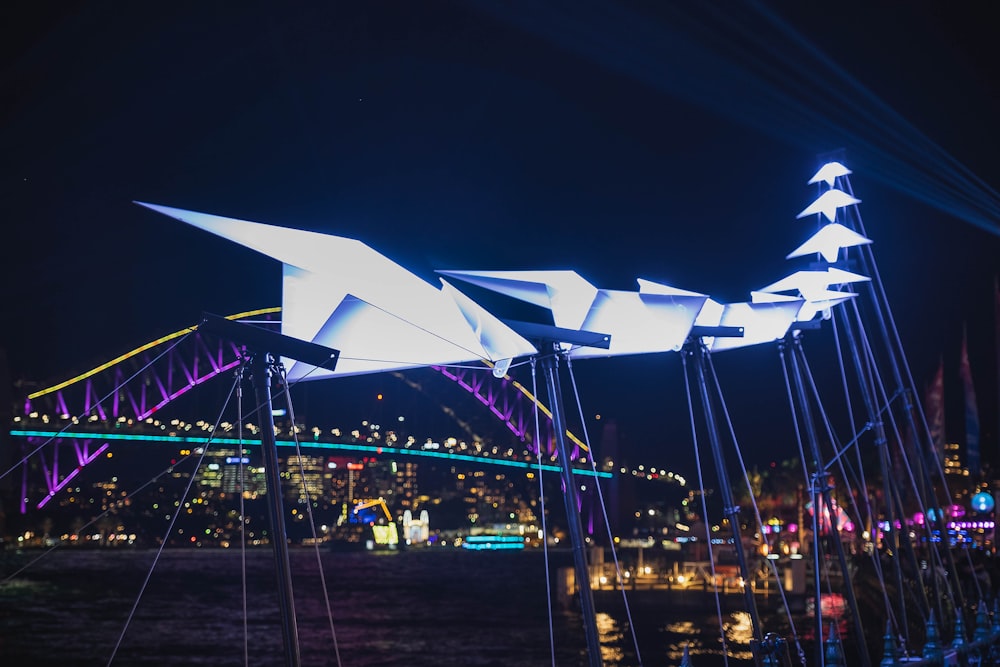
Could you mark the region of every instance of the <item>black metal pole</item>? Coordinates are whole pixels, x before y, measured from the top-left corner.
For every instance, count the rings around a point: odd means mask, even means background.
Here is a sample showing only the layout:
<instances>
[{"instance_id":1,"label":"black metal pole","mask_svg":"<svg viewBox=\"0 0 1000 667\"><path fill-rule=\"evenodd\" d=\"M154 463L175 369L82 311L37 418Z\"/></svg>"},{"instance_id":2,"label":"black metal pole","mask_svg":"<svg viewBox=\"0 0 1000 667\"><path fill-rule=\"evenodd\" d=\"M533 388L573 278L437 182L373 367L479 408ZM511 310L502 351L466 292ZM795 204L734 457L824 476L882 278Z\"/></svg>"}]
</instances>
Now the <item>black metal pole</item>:
<instances>
[{"instance_id":1,"label":"black metal pole","mask_svg":"<svg viewBox=\"0 0 1000 667\"><path fill-rule=\"evenodd\" d=\"M272 402L270 383L272 375L273 359L269 353L255 353L250 361L261 425L262 446L270 523L272 532L271 539L274 553L279 602L281 612L285 654L285 664L289 667L299 667L301 663L294 603L288 548L284 518L280 474L274 430Z\"/></svg>"},{"instance_id":2,"label":"black metal pole","mask_svg":"<svg viewBox=\"0 0 1000 667\"><path fill-rule=\"evenodd\" d=\"M915 421L911 393L915 389L909 372L904 349L898 335L872 248L866 244L858 247L862 262L862 269L872 277L867 284L884 345L888 353L889 363L897 389L903 395L905 403L905 415L916 449L918 465L929 488L921 488L918 493L928 495L923 499L928 507L939 507L938 500L927 458L928 450L935 457L939 456L930 440L925 418L921 419L923 428L918 432ZM933 549L933 541L928 529L928 548L937 555L939 563L949 574L953 584L952 591L956 599L954 603L957 609L964 610L966 606L957 567L947 537L947 526L941 511L935 511L933 519L927 526L935 525L942 536L937 548ZM933 581L935 597L938 601L938 608L943 620L942 594L934 576ZM856 216L856 230L863 235L867 234L859 212L855 208ZM843 176L842 181L848 194L853 195L853 189L849 178ZM937 468L943 488L948 488L939 462ZM900 365L907 366L908 383L904 383ZM926 450L920 445L925 434L928 438L928 446ZM945 555L948 564L941 563L941 550ZM890 323L893 327L890 335Z\"/></svg>"},{"instance_id":3,"label":"black metal pole","mask_svg":"<svg viewBox=\"0 0 1000 667\"><path fill-rule=\"evenodd\" d=\"M589 663L590 667L599 667L603 665L596 621L596 611L594 603L578 501L578 496L565 436L566 428L563 412L563 404L560 381L558 375L558 344L553 344L553 354L542 356L541 360L548 390L555 441L560 463L560 471L564 489L564 499L573 552L577 586L580 600L588 651Z\"/></svg>"},{"instance_id":4,"label":"black metal pole","mask_svg":"<svg viewBox=\"0 0 1000 667\"><path fill-rule=\"evenodd\" d=\"M883 480L884 508L887 527L885 537L891 557L898 591L899 619L896 630L909 641L908 617L905 599L905 588L900 555L900 531L895 526L893 479L891 472L891 462L884 425L880 412L876 409L870 382L870 374L866 372L866 366L863 362L851 320L846 309L838 309L836 313L845 330L847 345L857 375L858 385L869 421L874 433L874 442L879 460L880 470ZM929 606L923 586L920 585L917 600L925 614ZM920 572L919 568L914 567L913 572Z\"/></svg>"},{"instance_id":5,"label":"black metal pole","mask_svg":"<svg viewBox=\"0 0 1000 667\"><path fill-rule=\"evenodd\" d=\"M817 486L819 482L818 474L813 474L810 479L810 497L813 509L812 523L813 539L813 565L814 593L815 597L814 610L816 630L816 638L815 647L817 664L821 667L825 667L824 624L822 606L822 564L823 556L821 550L821 524L819 518L819 506Z\"/></svg>"},{"instance_id":6,"label":"black metal pole","mask_svg":"<svg viewBox=\"0 0 1000 667\"><path fill-rule=\"evenodd\" d=\"M759 615L752 587L752 580L743 546L738 507L735 502L721 447L720 438L705 377L705 357L708 353L699 337L688 346L692 353L708 435L719 480L720 490L724 504L724 513L730 522L738 566L744 581L743 594L747 611L750 615L755 643L753 653L756 664L760 664L761 658L757 649L763 644L763 637Z\"/></svg>"},{"instance_id":7,"label":"black metal pole","mask_svg":"<svg viewBox=\"0 0 1000 667\"><path fill-rule=\"evenodd\" d=\"M833 541L844 584L844 591L851 613L856 635L862 667L869 667L871 662L869 656L863 627L846 557L840 535L839 526L835 517L831 494L832 489L825 479L827 475L821 453L814 422L800 368L804 363L800 337L793 334L792 374L802 417L803 424L813 457L816 472L813 481L812 497L814 518L814 530L819 530L820 499L831 516L831 530ZM821 589L820 584L819 551L820 533L815 531L814 540L816 546L816 613L819 633L817 637L822 637L822 618L820 600Z\"/></svg>"}]
</instances>

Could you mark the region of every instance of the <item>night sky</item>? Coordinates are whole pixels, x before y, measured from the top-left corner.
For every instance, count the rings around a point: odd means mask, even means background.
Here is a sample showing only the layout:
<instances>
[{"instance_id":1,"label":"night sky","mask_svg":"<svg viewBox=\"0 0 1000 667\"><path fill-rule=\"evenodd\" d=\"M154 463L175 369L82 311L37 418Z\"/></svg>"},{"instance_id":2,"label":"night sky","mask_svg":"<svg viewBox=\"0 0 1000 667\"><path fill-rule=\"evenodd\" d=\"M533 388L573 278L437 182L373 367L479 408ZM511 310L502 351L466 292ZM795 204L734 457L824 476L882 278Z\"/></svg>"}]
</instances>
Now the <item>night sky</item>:
<instances>
[{"instance_id":1,"label":"night sky","mask_svg":"<svg viewBox=\"0 0 1000 667\"><path fill-rule=\"evenodd\" d=\"M842 148L917 384L923 385L945 359L951 439L962 438L957 364L963 324L967 324L983 427L984 459L996 445L997 365L994 347L993 281L1000 269L997 120L1000 116L1000 55L986 3L957 7L926 3L740 3L719 11L714 3L599 3L587 2L426 3L8 3L2 11L1 197L4 309L0 338L14 383L53 383L198 320L202 312L230 313L280 304L280 266L275 261L132 204L134 200L358 238L431 282L436 269L573 269L601 288L634 289L640 276L735 302L797 268L783 258L810 234L796 216L816 194L807 184L822 155ZM688 441L682 377L676 355L580 362L576 368L585 411L616 419L626 445L663 460ZM763 388L780 373L773 349L718 354L717 366L746 445L761 461L776 453L768 432L783 398L761 399ZM368 379L380 391L404 391L384 377Z\"/></svg>"}]
</instances>

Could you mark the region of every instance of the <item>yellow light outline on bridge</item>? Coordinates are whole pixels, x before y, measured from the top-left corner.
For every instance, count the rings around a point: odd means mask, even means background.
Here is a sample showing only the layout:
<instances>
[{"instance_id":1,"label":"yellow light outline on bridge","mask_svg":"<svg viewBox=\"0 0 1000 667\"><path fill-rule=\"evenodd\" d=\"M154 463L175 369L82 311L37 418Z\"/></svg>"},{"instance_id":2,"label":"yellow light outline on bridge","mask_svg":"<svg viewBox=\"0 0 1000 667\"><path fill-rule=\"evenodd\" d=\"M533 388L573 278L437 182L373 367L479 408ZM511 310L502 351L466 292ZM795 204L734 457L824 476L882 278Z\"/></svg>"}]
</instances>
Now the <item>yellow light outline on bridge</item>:
<instances>
[{"instance_id":1,"label":"yellow light outline on bridge","mask_svg":"<svg viewBox=\"0 0 1000 667\"><path fill-rule=\"evenodd\" d=\"M552 412L542 403L525 387L508 375L503 377L510 382L530 400L550 419L552 419ZM589 452L589 447L571 432L567 429L566 436L568 437L583 450ZM484 360L487 365L492 368L493 364L491 362Z\"/></svg>"},{"instance_id":2,"label":"yellow light outline on bridge","mask_svg":"<svg viewBox=\"0 0 1000 667\"><path fill-rule=\"evenodd\" d=\"M58 384L31 394L27 397L31 400L62 389L75 383L93 376L134 356L168 341L197 330L198 324L185 328L152 341L84 373ZM226 319L236 320L259 315L280 312L281 307L270 307L226 316Z\"/></svg>"}]
</instances>

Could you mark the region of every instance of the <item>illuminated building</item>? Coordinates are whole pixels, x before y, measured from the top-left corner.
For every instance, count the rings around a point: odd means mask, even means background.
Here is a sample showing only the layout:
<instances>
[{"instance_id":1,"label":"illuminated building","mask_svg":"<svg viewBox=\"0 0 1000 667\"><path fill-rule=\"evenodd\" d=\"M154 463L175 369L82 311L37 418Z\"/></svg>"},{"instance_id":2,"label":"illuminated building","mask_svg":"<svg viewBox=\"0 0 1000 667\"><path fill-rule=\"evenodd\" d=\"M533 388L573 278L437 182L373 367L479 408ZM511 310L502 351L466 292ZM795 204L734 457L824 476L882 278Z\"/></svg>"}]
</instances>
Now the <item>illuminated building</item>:
<instances>
[{"instance_id":1,"label":"illuminated building","mask_svg":"<svg viewBox=\"0 0 1000 667\"><path fill-rule=\"evenodd\" d=\"M264 492L265 486L263 468L250 466L250 458L245 453L241 459L236 449L210 449L205 453L203 461L197 472L195 483L200 490L224 493L238 493L241 487L241 478L244 492L251 495Z\"/></svg>"},{"instance_id":2,"label":"illuminated building","mask_svg":"<svg viewBox=\"0 0 1000 667\"><path fill-rule=\"evenodd\" d=\"M281 476L284 481L284 493L287 500L294 503L303 504L308 501L317 502L321 499L325 500L328 495L325 481L329 476L327 469L327 460L323 457L292 454L286 459Z\"/></svg>"},{"instance_id":3,"label":"illuminated building","mask_svg":"<svg viewBox=\"0 0 1000 667\"><path fill-rule=\"evenodd\" d=\"M418 495L418 480L417 476L418 468L417 464L411 461L401 462L393 461L391 465L395 473L395 485L397 490L395 506L408 510L415 509L415 502Z\"/></svg>"},{"instance_id":4,"label":"illuminated building","mask_svg":"<svg viewBox=\"0 0 1000 667\"><path fill-rule=\"evenodd\" d=\"M403 512L402 525L403 531L403 538L407 545L423 544L428 542L430 537L429 522L429 514L427 510L422 510L419 514L418 518L414 519L411 511L408 509Z\"/></svg>"},{"instance_id":5,"label":"illuminated building","mask_svg":"<svg viewBox=\"0 0 1000 667\"><path fill-rule=\"evenodd\" d=\"M967 476L968 472L963 468L959 453L960 447L958 443L948 443L944 445L944 473L947 475L956 475Z\"/></svg>"}]
</instances>

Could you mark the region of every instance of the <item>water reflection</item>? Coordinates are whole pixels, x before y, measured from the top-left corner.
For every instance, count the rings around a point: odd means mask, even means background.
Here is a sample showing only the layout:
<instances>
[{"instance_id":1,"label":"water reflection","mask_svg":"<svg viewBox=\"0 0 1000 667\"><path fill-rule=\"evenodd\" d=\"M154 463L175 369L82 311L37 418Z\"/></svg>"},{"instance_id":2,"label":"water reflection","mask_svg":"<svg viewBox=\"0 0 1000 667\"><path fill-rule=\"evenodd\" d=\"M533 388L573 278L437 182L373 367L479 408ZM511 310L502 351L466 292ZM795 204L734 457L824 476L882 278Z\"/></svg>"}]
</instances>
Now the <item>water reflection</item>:
<instances>
[{"instance_id":1,"label":"water reflection","mask_svg":"<svg viewBox=\"0 0 1000 667\"><path fill-rule=\"evenodd\" d=\"M722 624L726 639L727 656L737 659L748 660L753 658L750 648L750 643L753 637L753 627L750 614L742 611L730 614L730 619Z\"/></svg>"},{"instance_id":2,"label":"water reflection","mask_svg":"<svg viewBox=\"0 0 1000 667\"><path fill-rule=\"evenodd\" d=\"M618 665L624 663L624 652L621 646L624 633L613 616L603 612L597 614L596 623L601 649L602 659L605 664Z\"/></svg>"},{"instance_id":3,"label":"water reflection","mask_svg":"<svg viewBox=\"0 0 1000 667\"><path fill-rule=\"evenodd\" d=\"M322 562L336 627L336 647L344 665L363 667L402 664L412 667L449 667L496 664L497 649L516 650L521 665L584 665L585 639L581 614L571 606L550 615L544 556L532 553L475 553L456 550L439 552L401 552L385 557L368 554L323 553ZM121 645L122 664L139 664L151 653L158 654L158 666L220 664L243 645L241 554L222 550L167 550L160 558L147 588L143 589L154 554L147 551L54 552L13 584L0 592L7 624L0 636L6 663L51 667L65 665L66 651L72 651L74 665L107 664L108 650L119 639L138 590L144 591L139 610ZM671 604L677 600L664 597L633 604L627 612L618 606L600 610L597 621L603 664L613 667L680 664L686 648L697 667L720 667L752 664L750 616L733 608L723 610L721 629L718 615L709 604ZM329 664L332 648L326 602L317 583L319 566L314 552L291 552L303 664ZM247 594L254 631L253 648L258 664L280 664L282 643L270 550L247 553ZM777 614L765 612L761 627L793 637ZM807 614L796 615L800 636L812 630ZM835 610L824 597L824 612Z\"/></svg>"},{"instance_id":4,"label":"water reflection","mask_svg":"<svg viewBox=\"0 0 1000 667\"><path fill-rule=\"evenodd\" d=\"M835 593L822 593L820 609L825 629L821 637L824 638L829 631L831 624L835 624L837 636L844 637L849 633L849 611L845 596ZM815 640L816 636L815 613L815 598L808 598L806 606L808 619L800 629L800 636L807 640Z\"/></svg>"},{"instance_id":5,"label":"water reflection","mask_svg":"<svg viewBox=\"0 0 1000 667\"><path fill-rule=\"evenodd\" d=\"M679 663L683 657L684 649L688 649L690 655L704 655L712 652L706 650L700 636L701 629L693 622L689 621L667 623L663 628L663 632L669 635L678 635L684 638L680 641L666 641L666 656L669 661Z\"/></svg>"},{"instance_id":6,"label":"water reflection","mask_svg":"<svg viewBox=\"0 0 1000 667\"><path fill-rule=\"evenodd\" d=\"M725 639L726 656L739 660L752 660L753 656L750 650L750 642L753 636L753 629L750 615L745 612L735 612L724 616L721 626L723 632L718 632L713 642L706 633L705 624L691 621L681 621L666 623L660 632L671 637L665 642L666 648L665 657L670 661L680 662L686 647L690 656L710 656L723 657L723 635Z\"/></svg>"}]
</instances>

